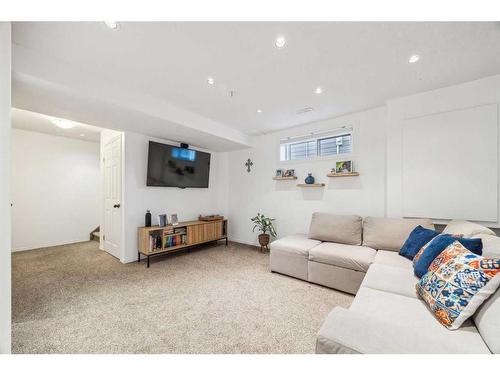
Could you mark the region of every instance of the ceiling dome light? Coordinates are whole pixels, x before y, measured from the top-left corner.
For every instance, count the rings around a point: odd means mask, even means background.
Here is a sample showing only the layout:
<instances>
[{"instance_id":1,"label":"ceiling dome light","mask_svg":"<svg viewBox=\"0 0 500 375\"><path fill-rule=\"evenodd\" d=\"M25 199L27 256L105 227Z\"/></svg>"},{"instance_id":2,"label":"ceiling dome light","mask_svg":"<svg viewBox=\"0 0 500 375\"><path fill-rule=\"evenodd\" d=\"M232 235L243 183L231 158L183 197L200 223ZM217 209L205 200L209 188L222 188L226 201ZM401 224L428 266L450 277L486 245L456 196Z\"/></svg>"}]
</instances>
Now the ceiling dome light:
<instances>
[{"instance_id":1,"label":"ceiling dome light","mask_svg":"<svg viewBox=\"0 0 500 375\"><path fill-rule=\"evenodd\" d=\"M214 78L210 77L208 79L207 77L207 82L209 85L213 85L215 82Z\"/></svg>"},{"instance_id":2,"label":"ceiling dome light","mask_svg":"<svg viewBox=\"0 0 500 375\"><path fill-rule=\"evenodd\" d=\"M314 94L322 94L323 92L323 91L322 87L317 87L314 92L316 93Z\"/></svg>"},{"instance_id":3,"label":"ceiling dome light","mask_svg":"<svg viewBox=\"0 0 500 375\"><path fill-rule=\"evenodd\" d=\"M262 110L261 109L257 109L257 113L261 114L262 112Z\"/></svg>"},{"instance_id":4,"label":"ceiling dome light","mask_svg":"<svg viewBox=\"0 0 500 375\"><path fill-rule=\"evenodd\" d=\"M64 119L56 118L51 118L50 121L57 126L62 129L70 129L75 127L76 125L76 123L72 121Z\"/></svg>"},{"instance_id":5,"label":"ceiling dome light","mask_svg":"<svg viewBox=\"0 0 500 375\"><path fill-rule=\"evenodd\" d=\"M278 48L283 48L285 46L286 42L285 38L282 36L280 36L276 38L275 42L275 46Z\"/></svg>"},{"instance_id":6,"label":"ceiling dome light","mask_svg":"<svg viewBox=\"0 0 500 375\"><path fill-rule=\"evenodd\" d=\"M420 56L416 54L411 56L410 56L408 60L408 62L413 64L419 61L420 60Z\"/></svg>"},{"instance_id":7,"label":"ceiling dome light","mask_svg":"<svg viewBox=\"0 0 500 375\"><path fill-rule=\"evenodd\" d=\"M117 30L119 27L119 23L115 21L104 21L104 23L109 29L113 30Z\"/></svg>"}]
</instances>

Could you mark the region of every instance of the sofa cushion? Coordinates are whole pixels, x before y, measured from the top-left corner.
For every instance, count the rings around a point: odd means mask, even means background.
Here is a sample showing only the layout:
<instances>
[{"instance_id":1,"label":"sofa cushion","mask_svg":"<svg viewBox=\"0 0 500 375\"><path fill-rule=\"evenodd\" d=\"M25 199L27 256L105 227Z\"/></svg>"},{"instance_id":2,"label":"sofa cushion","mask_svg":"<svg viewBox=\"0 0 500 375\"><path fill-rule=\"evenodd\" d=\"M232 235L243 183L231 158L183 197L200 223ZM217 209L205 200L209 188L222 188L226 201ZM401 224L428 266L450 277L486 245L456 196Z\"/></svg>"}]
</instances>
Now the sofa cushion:
<instances>
[{"instance_id":1,"label":"sofa cushion","mask_svg":"<svg viewBox=\"0 0 500 375\"><path fill-rule=\"evenodd\" d=\"M314 283L355 295L357 292L362 282L366 272L358 271L329 264L316 262L312 261L308 261L308 281Z\"/></svg>"},{"instance_id":2,"label":"sofa cushion","mask_svg":"<svg viewBox=\"0 0 500 375\"><path fill-rule=\"evenodd\" d=\"M416 283L419 281L409 269L394 267L386 265L374 263L370 267L363 280L361 287L365 287L413 298L418 298L415 287Z\"/></svg>"},{"instance_id":3,"label":"sofa cushion","mask_svg":"<svg viewBox=\"0 0 500 375\"><path fill-rule=\"evenodd\" d=\"M439 233L434 230L423 228L420 224L415 229L413 229L409 236L404 243L398 254L410 260L412 260L421 248L431 240L439 234Z\"/></svg>"},{"instance_id":4,"label":"sofa cushion","mask_svg":"<svg viewBox=\"0 0 500 375\"><path fill-rule=\"evenodd\" d=\"M486 234L480 234L476 236L482 240L483 248L483 256L494 257L500 257L500 237L495 236Z\"/></svg>"},{"instance_id":5,"label":"sofa cushion","mask_svg":"<svg viewBox=\"0 0 500 375\"><path fill-rule=\"evenodd\" d=\"M405 269L410 271L410 273L413 273L413 265L411 261L398 254L397 252L384 250L378 250L373 263L377 264L381 264Z\"/></svg>"},{"instance_id":6,"label":"sofa cushion","mask_svg":"<svg viewBox=\"0 0 500 375\"><path fill-rule=\"evenodd\" d=\"M448 223L448 225L444 228L443 233L450 234L460 234L466 237L473 237L482 234L495 235L495 233L490 229L484 226L475 223L462 220L453 220Z\"/></svg>"},{"instance_id":7,"label":"sofa cushion","mask_svg":"<svg viewBox=\"0 0 500 375\"><path fill-rule=\"evenodd\" d=\"M480 306L473 317L473 319L480 334L492 353L500 354L500 288L494 294Z\"/></svg>"},{"instance_id":8,"label":"sofa cushion","mask_svg":"<svg viewBox=\"0 0 500 375\"><path fill-rule=\"evenodd\" d=\"M289 254L289 255L293 255L308 258L309 250L322 242L316 240L310 239L304 234L299 234L295 235L290 235L274 241L270 245L270 252L285 252Z\"/></svg>"},{"instance_id":9,"label":"sofa cushion","mask_svg":"<svg viewBox=\"0 0 500 375\"><path fill-rule=\"evenodd\" d=\"M414 272L416 276L421 277L428 272L429 267L436 257L450 245L456 241L457 241L473 253L480 255L482 254L482 244L481 239L477 238L476 239L455 237L449 234L441 234L433 239L420 250L415 257L413 262L414 266Z\"/></svg>"},{"instance_id":10,"label":"sofa cushion","mask_svg":"<svg viewBox=\"0 0 500 375\"><path fill-rule=\"evenodd\" d=\"M312 216L309 233L309 238L322 241L326 241L352 245L361 245L362 237L362 218L357 215L337 215L326 213L315 212Z\"/></svg>"},{"instance_id":11,"label":"sofa cushion","mask_svg":"<svg viewBox=\"0 0 500 375\"><path fill-rule=\"evenodd\" d=\"M486 354L490 352L474 325L469 321L456 331L448 330L436 321L426 308L421 300L368 288L361 287L358 292L349 310L338 308L332 310L318 333L317 352L325 352L329 350L346 352L375 353L406 353L410 354L471 353Z\"/></svg>"},{"instance_id":12,"label":"sofa cushion","mask_svg":"<svg viewBox=\"0 0 500 375\"><path fill-rule=\"evenodd\" d=\"M495 292L500 284L500 258L484 258L469 251L457 241L456 241L435 258L429 268L429 272L425 274L417 285L417 291L440 323L451 330L455 330L460 327L465 320L472 316L487 298Z\"/></svg>"},{"instance_id":13,"label":"sofa cushion","mask_svg":"<svg viewBox=\"0 0 500 375\"><path fill-rule=\"evenodd\" d=\"M333 243L329 242L325 242L316 246L309 251L309 260L311 261L328 264L340 267L358 271L366 272L373 261L377 252L371 248L363 246L357 246Z\"/></svg>"},{"instance_id":14,"label":"sofa cushion","mask_svg":"<svg viewBox=\"0 0 500 375\"><path fill-rule=\"evenodd\" d=\"M377 249L382 249L394 251L399 251L413 229L419 225L428 229L435 229L430 219L404 219L384 218L366 217L363 221L363 245Z\"/></svg>"}]
</instances>

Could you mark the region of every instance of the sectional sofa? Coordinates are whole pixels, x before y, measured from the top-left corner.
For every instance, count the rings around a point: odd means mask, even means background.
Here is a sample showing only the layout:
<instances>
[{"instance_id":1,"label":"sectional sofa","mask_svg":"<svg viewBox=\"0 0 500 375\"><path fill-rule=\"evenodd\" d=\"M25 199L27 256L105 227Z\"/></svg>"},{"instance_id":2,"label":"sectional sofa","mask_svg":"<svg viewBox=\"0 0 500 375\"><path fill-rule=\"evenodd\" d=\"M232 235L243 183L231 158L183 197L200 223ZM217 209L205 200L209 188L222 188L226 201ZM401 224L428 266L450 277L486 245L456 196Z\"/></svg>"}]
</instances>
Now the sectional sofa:
<instances>
[{"instance_id":1,"label":"sectional sofa","mask_svg":"<svg viewBox=\"0 0 500 375\"><path fill-rule=\"evenodd\" d=\"M393 219L368 217L364 219L355 215L334 215L316 212L312 218L309 234L282 238L270 244L270 270L357 295L349 309L337 307L330 312L317 335L316 353L500 353L500 290L491 296L459 330L451 331L441 325L418 297L415 288L418 278L413 275L412 262L397 253L410 233L418 225L433 229L432 221L425 219ZM483 254L489 256L500 256L500 239L485 227L483 232L475 233L473 237L480 237L483 242Z\"/></svg>"}]
</instances>

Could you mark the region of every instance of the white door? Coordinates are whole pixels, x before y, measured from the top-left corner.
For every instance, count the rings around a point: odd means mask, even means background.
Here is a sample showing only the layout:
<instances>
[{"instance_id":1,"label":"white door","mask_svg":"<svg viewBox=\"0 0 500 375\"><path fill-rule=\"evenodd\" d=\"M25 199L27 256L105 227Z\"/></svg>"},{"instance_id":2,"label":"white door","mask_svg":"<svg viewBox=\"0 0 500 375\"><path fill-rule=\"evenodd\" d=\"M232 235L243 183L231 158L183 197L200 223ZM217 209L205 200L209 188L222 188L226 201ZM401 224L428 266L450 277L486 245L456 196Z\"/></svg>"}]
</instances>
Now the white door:
<instances>
[{"instance_id":1,"label":"white door","mask_svg":"<svg viewBox=\"0 0 500 375\"><path fill-rule=\"evenodd\" d=\"M121 167L121 136L112 140L104 146L103 155L104 153L104 221L103 236L104 250L116 257L120 260L121 220L122 213L121 200L121 187L122 181L121 176L122 172Z\"/></svg>"}]
</instances>

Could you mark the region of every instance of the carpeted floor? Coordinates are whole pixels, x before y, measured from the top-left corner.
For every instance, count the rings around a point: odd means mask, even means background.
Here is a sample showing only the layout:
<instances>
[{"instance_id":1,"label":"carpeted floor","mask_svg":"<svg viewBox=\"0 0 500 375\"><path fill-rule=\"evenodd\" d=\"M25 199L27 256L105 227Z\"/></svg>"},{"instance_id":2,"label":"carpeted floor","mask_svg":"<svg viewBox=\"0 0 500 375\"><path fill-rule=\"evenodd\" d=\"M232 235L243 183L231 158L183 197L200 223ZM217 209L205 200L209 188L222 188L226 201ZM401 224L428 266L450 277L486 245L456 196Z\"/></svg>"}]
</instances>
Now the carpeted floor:
<instances>
[{"instance_id":1,"label":"carpeted floor","mask_svg":"<svg viewBox=\"0 0 500 375\"><path fill-rule=\"evenodd\" d=\"M12 263L13 285L12 352L17 353L314 353L315 336L328 312L335 306L349 306L353 296L268 271L269 256L247 246L235 244L203 247L195 251L154 258L148 270L143 263L123 264L98 248L97 242L90 242L14 253Z\"/></svg>"}]
</instances>

